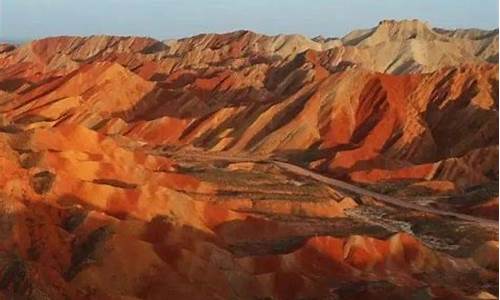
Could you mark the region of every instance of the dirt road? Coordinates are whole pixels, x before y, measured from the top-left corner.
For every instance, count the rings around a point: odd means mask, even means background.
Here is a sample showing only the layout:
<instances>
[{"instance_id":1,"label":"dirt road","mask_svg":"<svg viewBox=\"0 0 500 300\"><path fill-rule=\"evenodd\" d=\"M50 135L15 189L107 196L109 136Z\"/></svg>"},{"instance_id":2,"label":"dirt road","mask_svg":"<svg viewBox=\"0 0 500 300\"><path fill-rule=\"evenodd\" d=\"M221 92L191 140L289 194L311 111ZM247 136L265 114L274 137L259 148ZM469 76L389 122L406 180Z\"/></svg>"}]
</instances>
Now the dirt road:
<instances>
[{"instance_id":1,"label":"dirt road","mask_svg":"<svg viewBox=\"0 0 500 300\"><path fill-rule=\"evenodd\" d=\"M494 220L485 219L464 214L440 210L415 204L400 200L394 197L374 192L342 181L327 177L309 170L293 164L281 161L269 160L269 162L285 170L298 175L308 177L328 185L352 192L360 195L369 196L387 204L394 206L437 215L454 218L465 221L479 223L480 225L498 228L498 222Z\"/></svg>"},{"instance_id":2,"label":"dirt road","mask_svg":"<svg viewBox=\"0 0 500 300\"><path fill-rule=\"evenodd\" d=\"M216 153L196 152L194 153L185 153L181 155L184 157L196 157L206 159L223 160L229 162L242 162L269 163L294 174L310 178L331 186L337 188L355 193L359 195L372 197L379 201L392 206L413 210L456 219L468 222L473 222L481 225L498 229L498 221L475 217L470 215L436 209L401 200L394 197L374 192L364 188L342 181L328 177L307 169L291 163L277 160L263 156L258 156L250 157L242 155L234 155L222 152Z\"/></svg>"}]
</instances>

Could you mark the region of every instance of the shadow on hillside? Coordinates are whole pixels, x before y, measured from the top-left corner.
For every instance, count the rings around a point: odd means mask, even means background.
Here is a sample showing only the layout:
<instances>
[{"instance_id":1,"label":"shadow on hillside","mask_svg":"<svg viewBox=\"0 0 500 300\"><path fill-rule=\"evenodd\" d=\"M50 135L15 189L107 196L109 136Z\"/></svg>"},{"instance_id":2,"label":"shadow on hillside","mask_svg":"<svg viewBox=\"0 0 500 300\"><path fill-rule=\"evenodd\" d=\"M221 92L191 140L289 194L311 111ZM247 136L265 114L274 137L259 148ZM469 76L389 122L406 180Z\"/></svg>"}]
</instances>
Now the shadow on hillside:
<instances>
[{"instance_id":1,"label":"shadow on hillside","mask_svg":"<svg viewBox=\"0 0 500 300\"><path fill-rule=\"evenodd\" d=\"M0 90L8 92L14 92L25 84L29 82L23 79L8 79L6 80L0 81Z\"/></svg>"},{"instance_id":2,"label":"shadow on hillside","mask_svg":"<svg viewBox=\"0 0 500 300\"><path fill-rule=\"evenodd\" d=\"M291 235L301 230L283 231L288 225L251 217L222 223L215 228L215 236L186 225L175 225L177 221L165 216L156 216L150 222L127 217L120 221L111 217L107 218L79 206L57 206L42 202L24 202L25 207L13 213L5 213L5 206L17 205L7 198L2 204L3 211L0 215L0 293L10 299L37 299L41 298L96 299L104 296L104 292L120 293L117 291L81 290L73 280L78 274L91 266L96 268L91 272L98 272L106 253L102 251L115 235L125 235L152 245L155 252L166 265L156 267L155 273L143 279L144 290L138 291L134 296L143 299L153 299L167 284L170 298L179 299L211 299L225 288L227 283L218 280L241 270L226 269L229 262L237 264L238 256L267 261L300 249L300 254L294 254L299 265L288 269L278 264L268 266L273 275L272 299L299 299L303 297L335 297L331 299L384 299L388 294L393 299L404 299L410 293L419 293L420 289L410 285L396 285L383 277L378 281L368 280L352 275L345 267L326 254L304 245L308 236ZM459 282L467 280L466 290L469 294L488 285L491 292L497 291L496 279L485 273L473 277L466 274L459 278L442 276L442 271L411 275L422 284L445 287L455 290ZM203 260L214 270L209 274L192 272L182 268L187 259L194 262L193 268ZM206 242L217 248L212 259L208 259L199 251ZM229 284L236 294L240 294L240 282L231 280ZM217 252L225 253L232 252L230 261L218 261L215 257L223 258ZM133 224L140 224L143 230L122 231ZM264 287L260 287L256 290L246 290L243 294L251 295ZM308 275L316 278L315 282L303 281ZM124 220L130 221L130 225L122 224ZM133 274L121 274L126 277Z\"/></svg>"},{"instance_id":3,"label":"shadow on hillside","mask_svg":"<svg viewBox=\"0 0 500 300\"><path fill-rule=\"evenodd\" d=\"M247 60L246 67L257 64L268 64L270 68L262 82L263 86L258 88L254 86L243 87L223 86L224 82L231 77L232 73L222 79L217 77L224 72L217 68L225 66L231 59L212 65L208 68L196 69L185 68L186 72L178 77L171 77L172 74L154 74L158 83L157 88L146 95L130 110L119 112L115 116L124 116L129 120L150 120L164 116L186 119L193 118L204 118L223 108L249 106L256 104L274 104L294 94L304 86L307 72L299 68L308 62L304 52L290 61L283 60L282 64L272 65L277 62L277 57L253 55L243 57ZM287 77L292 74L297 76L285 86L280 86ZM211 80L215 80L214 85L201 83L195 84L197 80ZM234 71L231 67L227 69Z\"/></svg>"}]
</instances>

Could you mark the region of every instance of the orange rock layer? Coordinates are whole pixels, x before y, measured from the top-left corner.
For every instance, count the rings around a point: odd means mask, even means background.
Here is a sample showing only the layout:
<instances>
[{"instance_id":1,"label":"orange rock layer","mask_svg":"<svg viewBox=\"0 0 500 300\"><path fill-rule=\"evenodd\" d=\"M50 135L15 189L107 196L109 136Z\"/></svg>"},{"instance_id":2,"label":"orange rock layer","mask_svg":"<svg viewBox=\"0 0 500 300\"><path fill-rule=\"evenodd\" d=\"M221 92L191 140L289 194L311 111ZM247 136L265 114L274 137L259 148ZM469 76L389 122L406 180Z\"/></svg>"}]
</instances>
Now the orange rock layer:
<instances>
[{"instance_id":1,"label":"orange rock layer","mask_svg":"<svg viewBox=\"0 0 500 300\"><path fill-rule=\"evenodd\" d=\"M429 196L447 197L448 202L432 199L433 205L481 217L498 218L498 189L491 194L489 188L498 181L498 32L470 30L447 31L415 21L382 21L377 27L352 33L340 39L309 39L296 35L270 37L245 31L223 34L210 34L163 42L147 38L97 36L46 38L20 46L0 45L0 282L0 299L295 299L478 299L498 292L498 233L474 225L381 206L374 199L348 194L284 172L263 163L225 164L222 159L182 159L187 152L223 152L226 156L267 157L286 160L343 180L389 189L391 184L401 184L405 188L391 192L403 197L415 196L417 201L429 201Z\"/></svg>"}]
</instances>

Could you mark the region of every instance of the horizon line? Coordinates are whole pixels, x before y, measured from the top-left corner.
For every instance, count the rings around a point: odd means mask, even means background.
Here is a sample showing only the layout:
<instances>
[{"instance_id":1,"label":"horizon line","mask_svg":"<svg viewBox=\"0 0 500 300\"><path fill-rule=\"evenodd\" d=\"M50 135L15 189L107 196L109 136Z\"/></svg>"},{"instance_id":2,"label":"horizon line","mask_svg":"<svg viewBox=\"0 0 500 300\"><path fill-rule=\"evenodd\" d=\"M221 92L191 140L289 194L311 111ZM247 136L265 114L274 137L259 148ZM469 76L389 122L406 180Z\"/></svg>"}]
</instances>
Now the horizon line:
<instances>
[{"instance_id":1,"label":"horizon line","mask_svg":"<svg viewBox=\"0 0 500 300\"><path fill-rule=\"evenodd\" d=\"M398 22L409 21L418 21L427 24L432 30L439 29L452 31L459 30L470 30L493 31L499 31L500 25L492 28L470 27L456 27L452 28L446 27L434 26L427 20L406 18L404 19L381 19L375 26L367 28L354 28L344 34L339 36L326 36L322 34L312 35L308 35L303 33L295 32L286 33L282 32L276 34L248 29L234 29L226 31L200 32L177 37L156 37L153 35L142 35L114 33L101 33L79 34L56 34L43 36L23 37L0 37L0 42L9 43L24 43L36 40L60 37L79 37L83 38L88 37L102 36L121 37L136 37L153 39L158 41L175 40L194 37L201 35L216 34L220 35L241 32L248 32L273 37L273 36L290 35L297 35L313 39L318 37L322 37L326 39L341 39L354 31L363 30L370 30L375 28L385 21L394 21Z\"/></svg>"}]
</instances>

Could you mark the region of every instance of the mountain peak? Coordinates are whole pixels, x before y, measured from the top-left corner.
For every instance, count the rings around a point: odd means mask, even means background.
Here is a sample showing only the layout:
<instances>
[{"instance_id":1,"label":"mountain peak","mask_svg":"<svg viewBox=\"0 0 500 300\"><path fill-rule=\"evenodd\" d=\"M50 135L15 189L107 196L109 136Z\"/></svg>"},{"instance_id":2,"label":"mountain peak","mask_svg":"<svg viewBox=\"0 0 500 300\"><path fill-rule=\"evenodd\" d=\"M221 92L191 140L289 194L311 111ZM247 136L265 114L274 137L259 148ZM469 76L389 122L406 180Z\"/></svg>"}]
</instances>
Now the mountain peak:
<instances>
[{"instance_id":1,"label":"mountain peak","mask_svg":"<svg viewBox=\"0 0 500 300\"><path fill-rule=\"evenodd\" d=\"M381 20L375 30L378 31L386 31L385 34L388 33L389 37L393 37L405 39L414 38L423 38L427 39L428 37L437 35L431 28L428 22L421 21L417 19L407 20L408 19L403 20Z\"/></svg>"},{"instance_id":2,"label":"mountain peak","mask_svg":"<svg viewBox=\"0 0 500 300\"><path fill-rule=\"evenodd\" d=\"M367 46L372 46L383 42L402 41L413 39L430 41L433 40L441 40L446 39L431 28L428 23L415 19L411 20L384 20L379 22L378 26L374 27L369 33L366 38L360 41L358 45Z\"/></svg>"},{"instance_id":3,"label":"mountain peak","mask_svg":"<svg viewBox=\"0 0 500 300\"><path fill-rule=\"evenodd\" d=\"M400 20L390 19L384 19L386 20L381 20L378 25L379 26L425 26L429 26L429 23L425 21L422 21L418 19L404 19Z\"/></svg>"}]
</instances>

